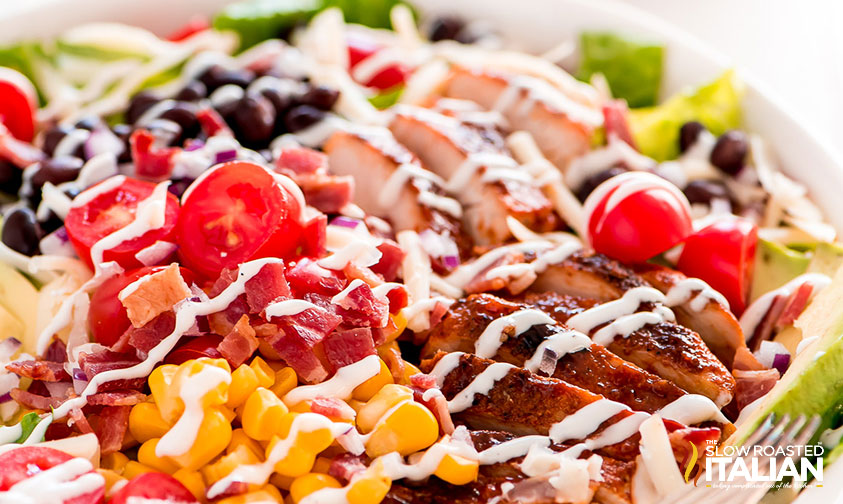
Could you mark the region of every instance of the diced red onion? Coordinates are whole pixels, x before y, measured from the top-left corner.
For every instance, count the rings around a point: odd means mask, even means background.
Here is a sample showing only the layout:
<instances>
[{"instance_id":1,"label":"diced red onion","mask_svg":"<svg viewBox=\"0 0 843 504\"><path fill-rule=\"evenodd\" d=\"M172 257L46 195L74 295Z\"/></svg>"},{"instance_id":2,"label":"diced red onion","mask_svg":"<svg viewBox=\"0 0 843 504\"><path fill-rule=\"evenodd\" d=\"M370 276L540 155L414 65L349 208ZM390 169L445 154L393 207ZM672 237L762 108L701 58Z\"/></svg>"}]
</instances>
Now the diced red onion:
<instances>
[{"instance_id":1,"label":"diced red onion","mask_svg":"<svg viewBox=\"0 0 843 504\"><path fill-rule=\"evenodd\" d=\"M123 141L118 138L109 128L97 128L89 135L84 145L84 151L87 158L91 158L99 154L110 152L117 156L123 152L124 148Z\"/></svg>"},{"instance_id":2,"label":"diced red onion","mask_svg":"<svg viewBox=\"0 0 843 504\"><path fill-rule=\"evenodd\" d=\"M352 218L343 216L339 216L331 221L331 225L334 225L354 229L360 224L359 220Z\"/></svg>"},{"instance_id":3,"label":"diced red onion","mask_svg":"<svg viewBox=\"0 0 843 504\"><path fill-rule=\"evenodd\" d=\"M789 365L791 356L786 347L780 343L772 341L762 341L760 346L755 355L760 363L767 369L776 369L783 373Z\"/></svg>"},{"instance_id":4,"label":"diced red onion","mask_svg":"<svg viewBox=\"0 0 843 504\"><path fill-rule=\"evenodd\" d=\"M791 356L789 353L779 353L774 356L772 363L772 368L776 369L783 375L789 367Z\"/></svg>"},{"instance_id":5,"label":"diced red onion","mask_svg":"<svg viewBox=\"0 0 843 504\"><path fill-rule=\"evenodd\" d=\"M184 151L194 151L200 149L205 145L204 141L197 139L188 139L185 143Z\"/></svg>"},{"instance_id":6,"label":"diced red onion","mask_svg":"<svg viewBox=\"0 0 843 504\"><path fill-rule=\"evenodd\" d=\"M39 246L40 249L43 254L60 256L75 257L75 251L69 240L69 237L64 225L53 232L47 235L40 241Z\"/></svg>"},{"instance_id":7,"label":"diced red onion","mask_svg":"<svg viewBox=\"0 0 843 504\"><path fill-rule=\"evenodd\" d=\"M237 155L237 150L232 149L221 151L216 153L215 158L215 164L230 161L236 159Z\"/></svg>"},{"instance_id":8,"label":"diced red onion","mask_svg":"<svg viewBox=\"0 0 843 504\"><path fill-rule=\"evenodd\" d=\"M7 393L0 395L0 404L8 402L12 400L11 392L7 392Z\"/></svg>"},{"instance_id":9,"label":"diced red onion","mask_svg":"<svg viewBox=\"0 0 843 504\"><path fill-rule=\"evenodd\" d=\"M455 255L447 255L442 258L442 265L449 269L458 267L460 264L460 258Z\"/></svg>"},{"instance_id":10,"label":"diced red onion","mask_svg":"<svg viewBox=\"0 0 843 504\"><path fill-rule=\"evenodd\" d=\"M72 376L74 380L87 381L88 379L85 372L82 369L78 368L74 368L72 371Z\"/></svg>"}]
</instances>

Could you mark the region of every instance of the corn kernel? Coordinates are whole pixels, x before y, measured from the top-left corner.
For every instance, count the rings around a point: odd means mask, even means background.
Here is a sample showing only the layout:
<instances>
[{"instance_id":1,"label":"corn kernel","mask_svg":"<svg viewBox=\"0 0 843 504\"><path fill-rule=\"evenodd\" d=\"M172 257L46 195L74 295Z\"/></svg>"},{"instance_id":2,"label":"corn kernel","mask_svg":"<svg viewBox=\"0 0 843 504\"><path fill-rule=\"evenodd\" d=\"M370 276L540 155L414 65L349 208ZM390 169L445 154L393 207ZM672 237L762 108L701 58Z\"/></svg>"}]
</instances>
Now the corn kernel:
<instances>
[{"instance_id":1,"label":"corn kernel","mask_svg":"<svg viewBox=\"0 0 843 504\"><path fill-rule=\"evenodd\" d=\"M340 488L341 484L334 478L325 474L313 473L309 473L298 477L294 480L290 488L290 495L294 503L297 504L305 497L324 488Z\"/></svg>"},{"instance_id":2,"label":"corn kernel","mask_svg":"<svg viewBox=\"0 0 843 504\"><path fill-rule=\"evenodd\" d=\"M234 451L222 457L217 461L207 465L200 469L205 480L209 484L213 484L226 476L239 466L256 464L261 462L260 458L253 453L250 449L242 445Z\"/></svg>"},{"instance_id":3,"label":"corn kernel","mask_svg":"<svg viewBox=\"0 0 843 504\"><path fill-rule=\"evenodd\" d=\"M246 401L242 413L242 426L247 435L253 439L262 440L270 439L276 432L282 417L288 413L288 409L280 399L268 389L262 387L255 390Z\"/></svg>"},{"instance_id":4,"label":"corn kernel","mask_svg":"<svg viewBox=\"0 0 843 504\"><path fill-rule=\"evenodd\" d=\"M391 479L384 477L376 477L367 475L351 483L346 498L349 504L379 504L386 496L391 487Z\"/></svg>"},{"instance_id":5,"label":"corn kernel","mask_svg":"<svg viewBox=\"0 0 843 504\"><path fill-rule=\"evenodd\" d=\"M390 384L383 387L359 410L357 418L357 424L361 432L365 434L372 430L383 415L391 408L401 402L413 399L413 393L411 389L400 385Z\"/></svg>"},{"instance_id":6,"label":"corn kernel","mask_svg":"<svg viewBox=\"0 0 843 504\"><path fill-rule=\"evenodd\" d=\"M266 388L270 388L275 382L275 372L261 357L255 357L251 363L250 366L255 372L258 378L259 386Z\"/></svg>"},{"instance_id":7,"label":"corn kernel","mask_svg":"<svg viewBox=\"0 0 843 504\"><path fill-rule=\"evenodd\" d=\"M149 376L148 381L152 396L163 420L168 424L172 424L176 422L181 412L179 401L172 388L174 378L179 369L178 365L166 364L155 368Z\"/></svg>"},{"instance_id":8,"label":"corn kernel","mask_svg":"<svg viewBox=\"0 0 843 504\"><path fill-rule=\"evenodd\" d=\"M240 495L229 497L215 502L215 504L247 504L256 503L264 504L267 502L275 502L279 503L283 501L278 498L272 493L264 489Z\"/></svg>"},{"instance_id":9,"label":"corn kernel","mask_svg":"<svg viewBox=\"0 0 843 504\"><path fill-rule=\"evenodd\" d=\"M116 472L112 470L100 468L96 470L105 480L106 495L108 495L115 484L126 479Z\"/></svg>"},{"instance_id":10,"label":"corn kernel","mask_svg":"<svg viewBox=\"0 0 843 504\"><path fill-rule=\"evenodd\" d=\"M259 443L249 437L242 428L233 430L231 440L226 450L226 454L231 453L241 446L245 447L252 451L257 458L263 458L264 448Z\"/></svg>"},{"instance_id":11,"label":"corn kernel","mask_svg":"<svg viewBox=\"0 0 843 504\"><path fill-rule=\"evenodd\" d=\"M407 320L402 311L395 315L390 315L388 325L384 330L385 334L385 342L390 343L396 340L404 331L407 325Z\"/></svg>"},{"instance_id":12,"label":"corn kernel","mask_svg":"<svg viewBox=\"0 0 843 504\"><path fill-rule=\"evenodd\" d=\"M118 474L121 474L129 460L127 456L120 452L114 452L101 458L100 465L103 469L111 470Z\"/></svg>"},{"instance_id":13,"label":"corn kernel","mask_svg":"<svg viewBox=\"0 0 843 504\"><path fill-rule=\"evenodd\" d=\"M153 438L142 444L138 451L138 462L139 462L160 472L171 474L177 471L180 467L169 457L160 457L156 455L155 450L159 440L158 438Z\"/></svg>"},{"instance_id":14,"label":"corn kernel","mask_svg":"<svg viewBox=\"0 0 843 504\"><path fill-rule=\"evenodd\" d=\"M252 368L244 364L236 369L232 374L232 380L229 387L228 400L226 404L229 408L235 408L243 404L251 393L259 386L258 376Z\"/></svg>"},{"instance_id":15,"label":"corn kernel","mask_svg":"<svg viewBox=\"0 0 843 504\"><path fill-rule=\"evenodd\" d=\"M405 401L387 415L388 417L380 421L375 428L366 443L366 452L372 458L396 451L405 456L428 447L437 440L439 431L438 423L432 413L421 404L410 401Z\"/></svg>"},{"instance_id":16,"label":"corn kernel","mask_svg":"<svg viewBox=\"0 0 843 504\"><path fill-rule=\"evenodd\" d=\"M226 418L226 420L230 423L236 418L236 414L235 411L229 408L222 406L221 406L216 409Z\"/></svg>"},{"instance_id":17,"label":"corn kernel","mask_svg":"<svg viewBox=\"0 0 843 504\"><path fill-rule=\"evenodd\" d=\"M311 472L317 455L331 445L333 437L329 429L318 429L310 432L300 431L296 433L296 438L289 448L284 458L275 464L275 471L282 475L296 477ZM281 436L274 436L267 447L266 457L269 458L273 448L289 434L292 422L295 417L293 412L284 417L279 432Z\"/></svg>"},{"instance_id":18,"label":"corn kernel","mask_svg":"<svg viewBox=\"0 0 843 504\"><path fill-rule=\"evenodd\" d=\"M274 370L275 374L282 369L289 367L283 360L275 359L266 360L267 365Z\"/></svg>"},{"instance_id":19,"label":"corn kernel","mask_svg":"<svg viewBox=\"0 0 843 504\"><path fill-rule=\"evenodd\" d=\"M198 471L189 471L184 469L180 469L171 475L186 487L194 496L198 501L204 501L205 497L206 487L203 477Z\"/></svg>"},{"instance_id":20,"label":"corn kernel","mask_svg":"<svg viewBox=\"0 0 843 504\"><path fill-rule=\"evenodd\" d=\"M148 402L143 402L133 406L129 416L129 430L133 436L138 442L142 443L154 438L161 438L169 429L171 425L164 421L156 404Z\"/></svg>"},{"instance_id":21,"label":"corn kernel","mask_svg":"<svg viewBox=\"0 0 843 504\"><path fill-rule=\"evenodd\" d=\"M346 401L349 406L357 412L358 416L360 411L366 404L365 402L353 399L349 399L351 400Z\"/></svg>"},{"instance_id":22,"label":"corn kernel","mask_svg":"<svg viewBox=\"0 0 843 504\"><path fill-rule=\"evenodd\" d=\"M355 388L352 394L353 399L364 401L368 401L383 387L388 384L392 384L393 380L391 372L386 364L383 360L380 360L380 369L377 375L370 378Z\"/></svg>"},{"instance_id":23,"label":"corn kernel","mask_svg":"<svg viewBox=\"0 0 843 504\"><path fill-rule=\"evenodd\" d=\"M410 363L404 360L404 370L402 380L402 384L409 385L410 383L410 377L416 374L420 374L421 370L417 367Z\"/></svg>"},{"instance_id":24,"label":"corn kernel","mask_svg":"<svg viewBox=\"0 0 843 504\"><path fill-rule=\"evenodd\" d=\"M479 466L478 462L458 455L446 454L441 461L434 473L434 475L447 482L456 485L464 485L476 480L478 475Z\"/></svg>"},{"instance_id":25,"label":"corn kernel","mask_svg":"<svg viewBox=\"0 0 843 504\"><path fill-rule=\"evenodd\" d=\"M292 367L286 367L275 372L275 384L269 389L280 398L282 398L290 391L298 385L298 379L296 374Z\"/></svg>"},{"instance_id":26,"label":"corn kernel","mask_svg":"<svg viewBox=\"0 0 843 504\"><path fill-rule=\"evenodd\" d=\"M230 367L225 359L219 359L201 358L199 359L187 361L179 365L179 369L173 379L173 390L176 396L178 396L183 387L183 383L189 378L199 373L208 366L215 366L220 368L230 374ZM201 402L204 407L217 406L225 404L227 400L229 384L223 381L203 396ZM183 403L179 397L179 412L183 411Z\"/></svg>"},{"instance_id":27,"label":"corn kernel","mask_svg":"<svg viewBox=\"0 0 843 504\"><path fill-rule=\"evenodd\" d=\"M209 462L215 457L224 451L230 442L232 433L231 423L226 419L225 415L215 407L206 411L197 435L197 440L186 454L171 457L180 467L190 470L196 470Z\"/></svg>"},{"instance_id":28,"label":"corn kernel","mask_svg":"<svg viewBox=\"0 0 843 504\"><path fill-rule=\"evenodd\" d=\"M144 465L138 462L133 461L129 461L124 469L122 476L127 479L131 479L139 475L150 472L159 472L152 468Z\"/></svg>"},{"instance_id":29,"label":"corn kernel","mask_svg":"<svg viewBox=\"0 0 843 504\"><path fill-rule=\"evenodd\" d=\"M281 475L277 473L273 473L269 480L270 484L280 489L289 491L290 488L295 478L290 477Z\"/></svg>"},{"instance_id":30,"label":"corn kernel","mask_svg":"<svg viewBox=\"0 0 843 504\"><path fill-rule=\"evenodd\" d=\"M328 472L332 462L332 458L322 456L318 456L316 460L311 472L318 473L328 474Z\"/></svg>"}]
</instances>

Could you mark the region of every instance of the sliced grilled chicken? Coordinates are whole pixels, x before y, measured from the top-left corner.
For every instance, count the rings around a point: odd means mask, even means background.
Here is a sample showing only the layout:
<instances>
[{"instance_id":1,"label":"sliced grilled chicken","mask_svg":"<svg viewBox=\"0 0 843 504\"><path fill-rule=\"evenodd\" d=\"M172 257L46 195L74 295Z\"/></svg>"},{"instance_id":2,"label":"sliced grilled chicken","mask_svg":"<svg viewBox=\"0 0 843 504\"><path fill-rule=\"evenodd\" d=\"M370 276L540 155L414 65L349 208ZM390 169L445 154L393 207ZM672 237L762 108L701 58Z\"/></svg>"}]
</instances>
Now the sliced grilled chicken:
<instances>
[{"instance_id":1,"label":"sliced grilled chicken","mask_svg":"<svg viewBox=\"0 0 843 504\"><path fill-rule=\"evenodd\" d=\"M602 302L614 300L620 297L627 291L635 287L648 286L647 282L632 270L618 262L592 250L580 250L570 255L563 261L549 266L539 274L536 280L531 287L531 291L540 292L552 291L563 294L598 300Z\"/></svg>"},{"instance_id":2,"label":"sliced grilled chicken","mask_svg":"<svg viewBox=\"0 0 843 504\"><path fill-rule=\"evenodd\" d=\"M751 365L750 369L763 369L747 348L742 329L737 319L730 310L724 298L710 287L695 279L689 279L682 273L668 268L655 265L647 265L636 268L637 273L653 286L667 295L669 304L675 313L677 322L697 332L712 351L729 369L733 368L736 352L742 353L742 366Z\"/></svg>"},{"instance_id":3,"label":"sliced grilled chicken","mask_svg":"<svg viewBox=\"0 0 843 504\"><path fill-rule=\"evenodd\" d=\"M686 394L683 390L672 383L623 360L599 344L591 343L585 348L575 345L576 351L557 356L550 354L550 367L542 366L543 370L552 371L551 376L626 405L635 410L653 413ZM439 350L450 352L457 351L475 353L476 342L493 321L530 307L522 303L509 302L489 294L476 294L457 302L451 306L448 313L439 324L432 329L422 353L422 357L431 357ZM492 359L523 367L528 361L541 363L542 357L532 359L542 342L553 336L572 341L567 329L561 325L538 324L517 335L512 325L503 331L503 341Z\"/></svg>"},{"instance_id":4,"label":"sliced grilled chicken","mask_svg":"<svg viewBox=\"0 0 843 504\"><path fill-rule=\"evenodd\" d=\"M735 380L726 367L710 351L698 334L683 326L668 322L647 324L627 335L617 335L606 346L611 352L649 372L672 382L688 392L706 396L721 408L731 401L735 387ZM598 305L597 301L551 292L525 294L519 301L543 311L563 325L572 317ZM653 307L645 302L637 311L643 312ZM602 327L598 326L590 331L591 336L596 334Z\"/></svg>"},{"instance_id":5,"label":"sliced grilled chicken","mask_svg":"<svg viewBox=\"0 0 843 504\"><path fill-rule=\"evenodd\" d=\"M396 108L396 114L390 127L397 140L419 157L424 165L447 181L446 189L458 199L464 208L463 222L477 245L494 245L502 243L511 236L505 217L512 216L529 228L539 232L550 231L559 224L552 205L526 171L520 170L518 164L509 156L500 133L493 126L464 122L454 117L419 107L401 106Z\"/></svg>"},{"instance_id":6,"label":"sliced grilled chicken","mask_svg":"<svg viewBox=\"0 0 843 504\"><path fill-rule=\"evenodd\" d=\"M462 208L457 201L446 196L441 186L442 180L434 174L423 168L417 157L396 141L386 128L367 128L352 132L342 131L335 132L323 148L328 155L330 170L337 174L354 176L356 183L354 202L368 213L391 221L396 231L411 230L421 233L428 229L439 236L439 253L435 250L428 251L435 260L458 254L465 258L473 245L461 225Z\"/></svg>"},{"instance_id":7,"label":"sliced grilled chicken","mask_svg":"<svg viewBox=\"0 0 843 504\"><path fill-rule=\"evenodd\" d=\"M564 172L571 159L588 152L594 128L602 124L602 116L600 110L567 97L564 93L547 82L537 78L524 76L514 77L460 67L456 67L445 86L444 96L475 101L484 108L502 113L509 123L512 130L523 130L532 134L545 156Z\"/></svg>"}]
</instances>

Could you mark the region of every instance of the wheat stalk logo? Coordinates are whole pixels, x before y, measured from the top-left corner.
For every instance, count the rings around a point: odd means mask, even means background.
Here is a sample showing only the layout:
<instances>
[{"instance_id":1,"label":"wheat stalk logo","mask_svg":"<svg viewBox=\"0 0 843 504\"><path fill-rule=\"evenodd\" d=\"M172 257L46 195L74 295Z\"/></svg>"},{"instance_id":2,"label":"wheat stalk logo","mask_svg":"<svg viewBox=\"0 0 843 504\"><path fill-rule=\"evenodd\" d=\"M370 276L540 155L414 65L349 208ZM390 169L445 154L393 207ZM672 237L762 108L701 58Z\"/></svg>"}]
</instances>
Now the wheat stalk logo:
<instances>
[{"instance_id":1,"label":"wheat stalk logo","mask_svg":"<svg viewBox=\"0 0 843 504\"><path fill-rule=\"evenodd\" d=\"M685 470L684 475L684 480L688 484L690 475L694 468L698 459L698 452L697 448L695 444L689 441L690 446L692 451L691 452L690 459Z\"/></svg>"}]
</instances>

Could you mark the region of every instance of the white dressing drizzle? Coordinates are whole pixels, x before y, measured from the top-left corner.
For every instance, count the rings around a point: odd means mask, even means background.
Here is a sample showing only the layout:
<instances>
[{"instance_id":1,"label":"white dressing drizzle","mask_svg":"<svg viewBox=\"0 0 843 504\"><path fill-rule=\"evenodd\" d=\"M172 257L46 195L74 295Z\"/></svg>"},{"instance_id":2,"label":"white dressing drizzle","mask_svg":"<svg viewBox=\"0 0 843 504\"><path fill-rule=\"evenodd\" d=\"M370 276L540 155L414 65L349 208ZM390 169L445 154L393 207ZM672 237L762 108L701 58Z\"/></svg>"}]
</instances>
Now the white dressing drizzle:
<instances>
[{"instance_id":1,"label":"white dressing drizzle","mask_svg":"<svg viewBox=\"0 0 843 504\"><path fill-rule=\"evenodd\" d=\"M704 396L697 394L687 394L682 396L660 409L658 412L661 416L687 425L695 425L706 421L713 420L723 424L728 424L729 420L724 416L712 400Z\"/></svg>"},{"instance_id":2,"label":"white dressing drizzle","mask_svg":"<svg viewBox=\"0 0 843 504\"><path fill-rule=\"evenodd\" d=\"M57 502L63 502L95 491L104 486L105 481L103 476L95 472L91 472L94 468L89 460L82 458L74 458L40 472L15 484L2 494L2 502L13 502L19 504L49 504Z\"/></svg>"},{"instance_id":3,"label":"white dressing drizzle","mask_svg":"<svg viewBox=\"0 0 843 504\"><path fill-rule=\"evenodd\" d=\"M297 387L284 396L283 400L287 405L291 406L305 400L312 399L320 396L327 397L346 398L350 396L354 388L376 375L380 370L380 361L377 355L370 355L354 363L337 370L333 377L319 384L302 386Z\"/></svg>"},{"instance_id":4,"label":"white dressing drizzle","mask_svg":"<svg viewBox=\"0 0 843 504\"><path fill-rule=\"evenodd\" d=\"M625 292L621 298L597 305L570 318L565 325L586 333L603 324L616 320L622 316L634 313L642 303L664 303L665 297L661 292L651 287L636 287Z\"/></svg>"},{"instance_id":5,"label":"white dressing drizzle","mask_svg":"<svg viewBox=\"0 0 843 504\"><path fill-rule=\"evenodd\" d=\"M494 387L495 383L507 375L511 370L516 369L512 364L497 362L487 367L484 371L477 375L467 387L459 392L455 397L448 402L448 410L452 413L456 413L471 407L476 395L486 395Z\"/></svg>"},{"instance_id":6,"label":"white dressing drizzle","mask_svg":"<svg viewBox=\"0 0 843 504\"><path fill-rule=\"evenodd\" d=\"M702 280L697 278L685 278L671 287L665 295L665 305L672 307L684 304L690 301L690 308L698 312L704 309L708 303L712 301L716 302L725 308L729 310L729 303L725 297Z\"/></svg>"},{"instance_id":7,"label":"white dressing drizzle","mask_svg":"<svg viewBox=\"0 0 843 504\"><path fill-rule=\"evenodd\" d=\"M630 411L629 406L607 399L600 399L585 406L551 426L549 433L550 438L555 442L561 442L572 439L583 439L597 429L602 423L623 411Z\"/></svg>"},{"instance_id":8,"label":"white dressing drizzle","mask_svg":"<svg viewBox=\"0 0 843 504\"><path fill-rule=\"evenodd\" d=\"M536 240L534 241L527 241L495 248L473 260L460 266L445 278L447 282L457 287L462 289L478 275L511 252L537 252L545 251L554 247L551 242L543 240Z\"/></svg>"},{"instance_id":9,"label":"white dressing drizzle","mask_svg":"<svg viewBox=\"0 0 843 504\"><path fill-rule=\"evenodd\" d=\"M352 291L356 290L359 286L365 285L364 281L360 279L354 279L349 283L347 287L337 294L331 298L331 304L342 305L344 301Z\"/></svg>"},{"instance_id":10,"label":"white dressing drizzle","mask_svg":"<svg viewBox=\"0 0 843 504\"><path fill-rule=\"evenodd\" d=\"M789 296L794 292L803 284L807 283L813 286L812 296L830 284L832 279L828 276L820 273L806 273L795 278L780 288L767 292L755 300L746 310L740 318L740 323L745 337L748 342L754 334L757 327L764 318L775 299L779 296Z\"/></svg>"},{"instance_id":11,"label":"white dressing drizzle","mask_svg":"<svg viewBox=\"0 0 843 504\"><path fill-rule=\"evenodd\" d=\"M307 301L298 299L291 299L273 303L266 307L265 312L267 318L296 315L308 309L320 309L319 306Z\"/></svg>"},{"instance_id":12,"label":"white dressing drizzle","mask_svg":"<svg viewBox=\"0 0 843 504\"><path fill-rule=\"evenodd\" d=\"M363 266L370 266L377 263L380 259L382 254L376 247L371 244L364 241L352 241L336 252L328 256L318 260L318 264L324 268L334 270L343 270L349 263L353 263Z\"/></svg>"},{"instance_id":13,"label":"white dressing drizzle","mask_svg":"<svg viewBox=\"0 0 843 504\"><path fill-rule=\"evenodd\" d=\"M503 332L509 328L514 328L514 336L520 335L535 325L544 324L555 324L555 320L539 310L533 309L524 309L492 321L484 330L475 343L475 354L483 358L491 358L496 354L502 343Z\"/></svg>"},{"instance_id":14,"label":"white dressing drizzle","mask_svg":"<svg viewBox=\"0 0 843 504\"><path fill-rule=\"evenodd\" d=\"M541 342L532 356L524 363L523 367L528 370L535 373L541 369L549 374L553 372L559 359L568 354L582 350L591 346L592 340L587 336L579 331L571 330L567 330L553 334ZM543 363L546 358L552 360L552 365L548 365L546 369L543 369Z\"/></svg>"},{"instance_id":15,"label":"white dressing drizzle","mask_svg":"<svg viewBox=\"0 0 843 504\"><path fill-rule=\"evenodd\" d=\"M634 332L650 324L658 324L666 322L671 322L675 320L673 312L668 308L664 306L657 306L650 312L640 312L622 316L597 331L592 338L594 342L607 347L618 336L626 338Z\"/></svg>"},{"instance_id":16,"label":"white dressing drizzle","mask_svg":"<svg viewBox=\"0 0 843 504\"><path fill-rule=\"evenodd\" d=\"M184 411L172 428L160 438L155 450L156 457L177 456L187 453L195 442L201 425L204 419L204 410L202 399L211 391L222 383L230 384L232 378L230 373L219 367L209 365L204 367L200 372L186 378L178 394L184 405Z\"/></svg>"}]
</instances>

